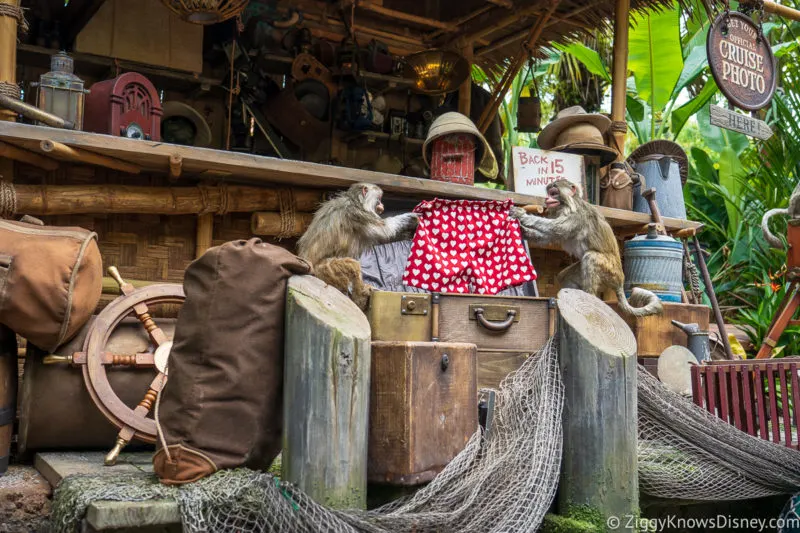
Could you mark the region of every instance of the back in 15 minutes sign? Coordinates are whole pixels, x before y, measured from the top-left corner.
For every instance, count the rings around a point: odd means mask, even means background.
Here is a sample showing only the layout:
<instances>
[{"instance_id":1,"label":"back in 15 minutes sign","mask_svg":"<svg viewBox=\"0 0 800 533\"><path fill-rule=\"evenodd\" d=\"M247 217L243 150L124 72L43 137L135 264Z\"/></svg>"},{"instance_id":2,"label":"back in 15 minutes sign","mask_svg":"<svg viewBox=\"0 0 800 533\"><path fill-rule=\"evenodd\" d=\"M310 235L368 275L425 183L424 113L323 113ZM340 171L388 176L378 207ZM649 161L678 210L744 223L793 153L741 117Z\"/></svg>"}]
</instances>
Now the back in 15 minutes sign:
<instances>
[{"instance_id":1,"label":"back in 15 minutes sign","mask_svg":"<svg viewBox=\"0 0 800 533\"><path fill-rule=\"evenodd\" d=\"M585 198L586 190L584 179L584 166L583 157L579 155L514 146L512 150L512 154L515 192L542 197L547 197L546 189L547 185L559 179L566 179L581 187Z\"/></svg>"}]
</instances>

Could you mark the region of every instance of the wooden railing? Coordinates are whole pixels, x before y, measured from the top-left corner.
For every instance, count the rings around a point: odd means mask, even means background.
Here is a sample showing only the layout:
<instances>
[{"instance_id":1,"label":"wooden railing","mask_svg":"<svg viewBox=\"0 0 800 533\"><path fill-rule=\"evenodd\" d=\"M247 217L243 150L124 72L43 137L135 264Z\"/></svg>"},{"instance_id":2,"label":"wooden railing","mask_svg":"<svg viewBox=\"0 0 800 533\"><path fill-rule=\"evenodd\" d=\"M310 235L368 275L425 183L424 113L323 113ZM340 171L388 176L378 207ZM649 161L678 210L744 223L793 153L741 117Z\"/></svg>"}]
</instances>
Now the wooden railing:
<instances>
[{"instance_id":1,"label":"wooden railing","mask_svg":"<svg viewBox=\"0 0 800 533\"><path fill-rule=\"evenodd\" d=\"M800 357L764 361L718 361L691 367L693 398L694 403L706 409L711 413L741 430L759 438L798 449L798 428L800 424L800 377L798 373L800 366Z\"/></svg>"}]
</instances>

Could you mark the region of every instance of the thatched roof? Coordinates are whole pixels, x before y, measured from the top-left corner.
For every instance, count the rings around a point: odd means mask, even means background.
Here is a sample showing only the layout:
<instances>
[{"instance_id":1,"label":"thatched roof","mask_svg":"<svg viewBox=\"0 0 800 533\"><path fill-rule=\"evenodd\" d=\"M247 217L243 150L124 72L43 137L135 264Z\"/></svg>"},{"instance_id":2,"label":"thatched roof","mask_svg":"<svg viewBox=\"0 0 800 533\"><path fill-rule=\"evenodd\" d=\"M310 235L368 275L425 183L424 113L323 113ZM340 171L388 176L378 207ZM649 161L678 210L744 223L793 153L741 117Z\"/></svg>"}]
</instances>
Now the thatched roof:
<instances>
[{"instance_id":1,"label":"thatched roof","mask_svg":"<svg viewBox=\"0 0 800 533\"><path fill-rule=\"evenodd\" d=\"M284 0L283 5L295 5L304 12L306 24L317 36L335 39L345 35L344 16L349 24L351 15L359 42L375 38L388 44L392 52L402 55L432 47L448 47L456 49L465 41L474 41L475 62L485 68L494 69L505 63L519 52L520 46L532 25L552 4L550 0L357 0L353 11L351 2L324 2L316 0ZM564 43L603 27L613 25L615 0L561 0L538 42L539 48L555 43ZM673 5L673 0L631 0L632 14Z\"/></svg>"}]
</instances>

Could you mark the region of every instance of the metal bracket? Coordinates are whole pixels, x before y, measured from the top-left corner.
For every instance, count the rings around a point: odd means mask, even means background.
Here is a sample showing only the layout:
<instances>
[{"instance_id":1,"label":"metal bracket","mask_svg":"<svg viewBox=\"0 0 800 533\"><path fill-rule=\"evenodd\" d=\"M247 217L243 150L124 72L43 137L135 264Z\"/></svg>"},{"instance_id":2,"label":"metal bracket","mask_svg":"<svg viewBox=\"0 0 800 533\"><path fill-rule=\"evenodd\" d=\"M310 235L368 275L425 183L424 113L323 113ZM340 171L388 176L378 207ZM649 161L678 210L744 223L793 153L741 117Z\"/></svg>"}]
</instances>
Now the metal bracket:
<instances>
[{"instance_id":1,"label":"metal bracket","mask_svg":"<svg viewBox=\"0 0 800 533\"><path fill-rule=\"evenodd\" d=\"M401 309L400 311L402 315L428 315L430 311L430 306L431 304L429 295L419 294L406 294L401 297Z\"/></svg>"}]
</instances>

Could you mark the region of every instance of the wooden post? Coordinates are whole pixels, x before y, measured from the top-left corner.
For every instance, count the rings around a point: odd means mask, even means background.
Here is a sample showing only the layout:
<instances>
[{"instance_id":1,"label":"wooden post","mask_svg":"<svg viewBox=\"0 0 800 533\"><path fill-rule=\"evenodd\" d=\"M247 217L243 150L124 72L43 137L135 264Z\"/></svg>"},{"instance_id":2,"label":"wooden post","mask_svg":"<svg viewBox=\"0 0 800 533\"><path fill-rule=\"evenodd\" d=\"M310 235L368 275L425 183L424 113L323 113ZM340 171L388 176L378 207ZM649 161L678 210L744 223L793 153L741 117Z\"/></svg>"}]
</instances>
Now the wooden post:
<instances>
[{"instance_id":1,"label":"wooden post","mask_svg":"<svg viewBox=\"0 0 800 533\"><path fill-rule=\"evenodd\" d=\"M796 21L800 21L800 11L797 10L790 7L784 6L773 1L765 0L763 3L764 12L773 14Z\"/></svg>"},{"instance_id":2,"label":"wooden post","mask_svg":"<svg viewBox=\"0 0 800 533\"><path fill-rule=\"evenodd\" d=\"M462 47L462 54L469 64L470 74L459 89L459 112L465 116L470 117L471 105L471 97L472 77L471 72L473 60L473 43L469 42Z\"/></svg>"},{"instance_id":3,"label":"wooden post","mask_svg":"<svg viewBox=\"0 0 800 533\"><path fill-rule=\"evenodd\" d=\"M138 165L93 152L63 144L55 141L47 140L42 140L39 146L41 151L55 158L79 164L103 166L110 169L133 174L138 174L142 171Z\"/></svg>"},{"instance_id":4,"label":"wooden post","mask_svg":"<svg viewBox=\"0 0 800 533\"><path fill-rule=\"evenodd\" d=\"M558 293L559 325L559 357L565 392L563 416L563 454L558 506L559 514L572 517L578 509L587 510L605 524L609 517L619 517L620 525L613 531L631 531L625 517L638 515L637 430L637 366L635 337L622 318L598 298L580 290L564 289Z\"/></svg>"},{"instance_id":5,"label":"wooden post","mask_svg":"<svg viewBox=\"0 0 800 533\"><path fill-rule=\"evenodd\" d=\"M198 215L196 233L196 252L195 257L198 258L204 254L212 245L213 235L213 229L214 217L213 213L206 213Z\"/></svg>"},{"instance_id":6,"label":"wooden post","mask_svg":"<svg viewBox=\"0 0 800 533\"><path fill-rule=\"evenodd\" d=\"M627 68L629 21L630 0L616 0L612 84L612 111L611 115L612 125L618 126L611 132L614 142L613 147L619 151L617 161L621 161L625 159L624 151L627 126L625 131L621 131L622 125L626 126Z\"/></svg>"},{"instance_id":7,"label":"wooden post","mask_svg":"<svg viewBox=\"0 0 800 533\"><path fill-rule=\"evenodd\" d=\"M18 19L8 15L0 15L0 85L9 84L16 85L16 64ZM14 163L8 156L2 156L0 160L0 175L7 181L13 181ZM16 112L0 108L0 120L16 122ZM5 4L17 9L20 0L0 0L0 4ZM19 96L11 94L12 86L0 87L0 93L10 96Z\"/></svg>"},{"instance_id":8,"label":"wooden post","mask_svg":"<svg viewBox=\"0 0 800 533\"><path fill-rule=\"evenodd\" d=\"M284 390L284 434L282 456L282 479L294 483L318 503L334 509L366 508L368 422L370 386L371 334L368 319L347 296L313 276L294 276L288 281L285 331Z\"/></svg>"}]
</instances>

